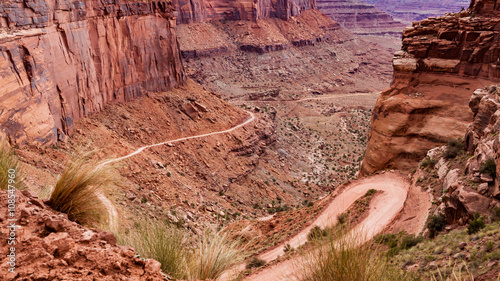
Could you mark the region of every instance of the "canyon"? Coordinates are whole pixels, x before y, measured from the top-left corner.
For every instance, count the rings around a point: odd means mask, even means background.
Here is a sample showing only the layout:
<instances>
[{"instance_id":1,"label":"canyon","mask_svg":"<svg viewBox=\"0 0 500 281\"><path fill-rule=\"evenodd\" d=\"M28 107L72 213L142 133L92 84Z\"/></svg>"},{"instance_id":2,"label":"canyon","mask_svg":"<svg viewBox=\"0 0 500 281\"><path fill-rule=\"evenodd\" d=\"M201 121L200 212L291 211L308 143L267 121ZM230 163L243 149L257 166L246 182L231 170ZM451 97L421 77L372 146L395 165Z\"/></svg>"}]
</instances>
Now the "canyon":
<instances>
[{"instance_id":1,"label":"canyon","mask_svg":"<svg viewBox=\"0 0 500 281\"><path fill-rule=\"evenodd\" d=\"M26 190L19 191L19 271L7 280L24 278L117 279L166 280L176 278L157 261L126 243L124 237L141 229L141 222L157 222L184 232L188 251L196 251L195 245L208 233L222 233L242 243L246 260L227 272L248 280L280 280L273 268L295 269L299 245L307 251L315 245L306 241L315 225L322 233L342 224L344 214L355 230L369 225L366 240L384 232L430 236L427 219L443 215L447 232L462 228L480 214L485 217L500 209L499 173L500 137L498 86L486 87L500 82L500 4L495 0L473 0L468 10L459 11L466 1L431 1L271 0L74 1L64 0L8 0L0 3L0 137L14 152ZM89 165L110 167L113 187L98 194L113 223L84 227L68 219L68 215L54 210L48 198L74 157L83 154ZM473 268L475 276L498 273L493 270L498 262L487 254ZM270 264L260 271L248 267L250 257L259 257ZM1 269L6 271L7 240L0 241ZM417 274L435 273L441 268L424 261ZM411 273L414 264L406 262L393 267ZM7 223L7 206L0 205L0 223ZM0 200L7 201L7 192L0 191ZM486 245L488 236L477 241ZM500 249L495 243L491 255ZM373 203L365 197L373 194ZM452 157L450 146L457 150Z\"/></svg>"},{"instance_id":2,"label":"canyon","mask_svg":"<svg viewBox=\"0 0 500 281\"><path fill-rule=\"evenodd\" d=\"M445 0L441 1L419 0L407 0L403 1L391 0L362 0L365 2L373 5L378 9L386 12L398 20L409 24L413 21L419 21L431 17L438 17L444 15L445 13L458 12L468 8L471 2L467 0Z\"/></svg>"},{"instance_id":3,"label":"canyon","mask_svg":"<svg viewBox=\"0 0 500 281\"><path fill-rule=\"evenodd\" d=\"M356 34L363 35L387 35L394 36L399 38L401 34L401 30L407 25L396 21L388 14L379 10L373 5L365 3L361 1L345 0L317 0L317 5L319 10L331 17L345 28Z\"/></svg>"},{"instance_id":4,"label":"canyon","mask_svg":"<svg viewBox=\"0 0 500 281\"><path fill-rule=\"evenodd\" d=\"M163 1L146 3L104 4L99 1L72 2L68 1L3 1L0 5L1 23L0 27L1 69L0 83L2 84L0 116L2 131L14 143L20 145L28 143L54 144L72 134L75 122L85 116L101 110L112 101L128 101L143 95L147 91L158 91L167 90L184 82L185 76L176 40L174 8L170 2ZM146 48L143 42L150 42Z\"/></svg>"}]
</instances>

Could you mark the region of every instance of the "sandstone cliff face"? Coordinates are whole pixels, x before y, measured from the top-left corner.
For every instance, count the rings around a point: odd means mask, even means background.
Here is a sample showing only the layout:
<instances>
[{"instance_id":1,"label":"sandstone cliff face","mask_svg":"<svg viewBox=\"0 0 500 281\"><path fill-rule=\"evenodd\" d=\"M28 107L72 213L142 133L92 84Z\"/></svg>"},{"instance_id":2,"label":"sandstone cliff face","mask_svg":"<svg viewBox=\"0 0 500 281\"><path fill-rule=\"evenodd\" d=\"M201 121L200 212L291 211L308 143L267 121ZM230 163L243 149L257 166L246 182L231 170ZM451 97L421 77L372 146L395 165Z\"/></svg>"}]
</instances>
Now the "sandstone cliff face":
<instances>
[{"instance_id":1,"label":"sandstone cliff face","mask_svg":"<svg viewBox=\"0 0 500 281\"><path fill-rule=\"evenodd\" d=\"M72 133L74 122L90 113L99 111L111 101L126 101L141 95L147 91L163 91L183 82L185 78L175 32L176 19L173 4L165 1L142 2L122 1L80 1L58 0L30 1L13 0L0 3L0 101L0 122L3 132L13 142L20 144L28 142L50 143L65 139L65 135Z\"/></svg>"},{"instance_id":2,"label":"sandstone cliff face","mask_svg":"<svg viewBox=\"0 0 500 281\"><path fill-rule=\"evenodd\" d=\"M349 29L355 33L363 35L374 34L380 34L378 35L388 34L400 36L402 30L406 25L396 21L388 14L379 10L372 5L357 1L351 0L317 0L318 9L331 17L345 28Z\"/></svg>"},{"instance_id":3,"label":"sandstone cliff face","mask_svg":"<svg viewBox=\"0 0 500 281\"><path fill-rule=\"evenodd\" d=\"M499 63L500 47L500 19L494 5L483 3L481 12L472 14L473 10L443 17L426 19L403 31L403 50L396 53L393 62L395 77L392 87L382 93L373 112L372 127L366 154L361 170L361 176L386 168L396 168L405 171L411 171L428 150L441 144L449 139L463 136L468 124L472 119L472 113L468 108L468 100L473 89L492 84L500 78Z\"/></svg>"},{"instance_id":4,"label":"sandstone cliff face","mask_svg":"<svg viewBox=\"0 0 500 281\"><path fill-rule=\"evenodd\" d=\"M236 1L228 0L173 0L174 4L178 13L178 23L204 22L214 20L254 20L273 17L288 20L290 17L299 15L302 11L316 8L316 0L240 0Z\"/></svg>"}]
</instances>

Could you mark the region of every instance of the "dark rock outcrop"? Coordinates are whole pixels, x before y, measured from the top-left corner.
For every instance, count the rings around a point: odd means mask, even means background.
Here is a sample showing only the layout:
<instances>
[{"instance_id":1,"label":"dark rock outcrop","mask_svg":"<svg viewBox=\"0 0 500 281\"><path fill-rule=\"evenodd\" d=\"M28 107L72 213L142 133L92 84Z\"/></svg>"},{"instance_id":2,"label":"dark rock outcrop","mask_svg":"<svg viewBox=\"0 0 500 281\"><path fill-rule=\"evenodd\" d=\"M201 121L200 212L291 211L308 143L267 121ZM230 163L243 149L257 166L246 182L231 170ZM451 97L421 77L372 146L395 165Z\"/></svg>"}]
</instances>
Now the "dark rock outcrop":
<instances>
[{"instance_id":1,"label":"dark rock outcrop","mask_svg":"<svg viewBox=\"0 0 500 281\"><path fill-rule=\"evenodd\" d=\"M176 19L173 4L167 1L134 2L130 1L71 1L67 0L49 1L34 1L11 0L0 3L0 120L2 131L13 143L54 143L72 133L74 122L90 113L99 111L111 101L126 101L142 95L147 91L164 91L182 83L185 78L175 31Z\"/></svg>"},{"instance_id":2,"label":"dark rock outcrop","mask_svg":"<svg viewBox=\"0 0 500 281\"><path fill-rule=\"evenodd\" d=\"M396 53L393 60L394 70L394 81L390 88L382 93L378 100L373 113L371 131L365 159L361 168L361 175L366 175L387 168L394 168L406 171L411 171L428 150L441 144L452 138L462 137L473 116L468 107L470 94L474 89L493 84L500 79L500 20L496 4L490 5L483 4L478 11L478 3L471 5L471 10L436 18L431 18L418 22L403 31L403 50Z\"/></svg>"}]
</instances>

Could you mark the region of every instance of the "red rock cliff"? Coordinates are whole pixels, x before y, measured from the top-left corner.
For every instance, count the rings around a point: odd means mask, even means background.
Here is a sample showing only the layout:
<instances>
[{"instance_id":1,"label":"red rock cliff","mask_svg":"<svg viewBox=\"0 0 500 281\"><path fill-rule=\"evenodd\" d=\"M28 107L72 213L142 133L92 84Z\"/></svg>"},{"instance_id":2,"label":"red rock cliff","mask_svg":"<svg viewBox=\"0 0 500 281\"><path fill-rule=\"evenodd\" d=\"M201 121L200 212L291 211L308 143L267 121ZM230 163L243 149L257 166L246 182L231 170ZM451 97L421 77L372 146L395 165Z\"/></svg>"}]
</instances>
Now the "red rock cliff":
<instances>
[{"instance_id":1,"label":"red rock cliff","mask_svg":"<svg viewBox=\"0 0 500 281\"><path fill-rule=\"evenodd\" d=\"M2 134L6 134L11 141L21 144L28 142L52 143L72 132L74 122L90 113L98 111L111 101L127 101L143 94L147 91L158 91L167 90L183 82L185 78L175 32L176 19L173 4L166 1L139 2L114 0L106 1L89 0L81 1L59 0L8 0L0 3L0 121Z\"/></svg>"},{"instance_id":2,"label":"red rock cliff","mask_svg":"<svg viewBox=\"0 0 500 281\"><path fill-rule=\"evenodd\" d=\"M490 85L500 79L500 14L497 1L475 0L468 11L437 18L431 18L418 22L403 31L403 50L396 53L393 61L395 78L391 88L383 92L377 101L373 114L371 132L366 154L361 169L361 175L367 175L379 170L390 168L411 171L428 150L441 144L452 138L462 137L473 116L468 107L469 98L474 89Z\"/></svg>"},{"instance_id":3,"label":"red rock cliff","mask_svg":"<svg viewBox=\"0 0 500 281\"><path fill-rule=\"evenodd\" d=\"M213 20L253 20L274 17L286 20L293 16L299 15L302 11L316 8L316 0L226 0L173 0L174 4L178 12L178 23L203 22Z\"/></svg>"}]
</instances>

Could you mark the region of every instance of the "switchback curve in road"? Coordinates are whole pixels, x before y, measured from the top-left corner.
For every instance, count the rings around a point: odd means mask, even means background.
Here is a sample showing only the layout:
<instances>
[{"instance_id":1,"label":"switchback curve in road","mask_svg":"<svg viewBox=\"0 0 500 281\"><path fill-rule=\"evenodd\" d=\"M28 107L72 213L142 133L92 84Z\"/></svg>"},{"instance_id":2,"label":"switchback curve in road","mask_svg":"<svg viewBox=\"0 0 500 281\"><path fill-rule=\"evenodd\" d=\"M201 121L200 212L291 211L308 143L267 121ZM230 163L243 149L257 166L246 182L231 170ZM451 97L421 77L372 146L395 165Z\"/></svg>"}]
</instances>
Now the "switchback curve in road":
<instances>
[{"instance_id":1,"label":"switchback curve in road","mask_svg":"<svg viewBox=\"0 0 500 281\"><path fill-rule=\"evenodd\" d=\"M371 202L368 216L352 230L357 235L365 241L369 240L382 231L394 220L403 208L408 192L410 184L404 176L394 173L385 173L358 180L349 185L338 195L331 202L314 221L311 225L300 231L297 235L286 241L276 248L259 255L259 258L269 262L284 254L284 245L288 244L295 248L307 242L307 236L312 228L315 226L325 227L334 225L337 220L337 216L346 211L354 202L365 194L368 190L373 189L383 191L383 193L376 197ZM276 281L295 280L297 261L292 259L273 265L247 277L243 280L250 281ZM240 265L225 273L220 280L228 280L238 272L244 269L244 265Z\"/></svg>"}]
</instances>

